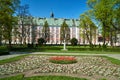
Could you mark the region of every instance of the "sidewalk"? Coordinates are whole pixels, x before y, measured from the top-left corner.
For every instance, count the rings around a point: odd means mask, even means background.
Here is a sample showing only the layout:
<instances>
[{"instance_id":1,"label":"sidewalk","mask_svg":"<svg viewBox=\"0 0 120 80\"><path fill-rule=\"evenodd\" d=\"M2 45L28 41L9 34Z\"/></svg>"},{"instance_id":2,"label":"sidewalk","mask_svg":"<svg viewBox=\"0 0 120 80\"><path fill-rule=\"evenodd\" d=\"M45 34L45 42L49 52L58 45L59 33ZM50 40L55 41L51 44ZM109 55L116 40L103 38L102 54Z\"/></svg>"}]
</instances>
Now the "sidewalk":
<instances>
[{"instance_id":1,"label":"sidewalk","mask_svg":"<svg viewBox=\"0 0 120 80\"><path fill-rule=\"evenodd\" d=\"M93 55L97 56L95 55L102 56L106 56L111 57L117 59L119 59L120 61L120 54L96 54L82 53L58 53L44 52L34 52L30 53L26 52L11 52L10 55L8 55L0 56L0 60L2 60L14 57L26 54L49 54L62 55L91 55L95 56Z\"/></svg>"}]
</instances>

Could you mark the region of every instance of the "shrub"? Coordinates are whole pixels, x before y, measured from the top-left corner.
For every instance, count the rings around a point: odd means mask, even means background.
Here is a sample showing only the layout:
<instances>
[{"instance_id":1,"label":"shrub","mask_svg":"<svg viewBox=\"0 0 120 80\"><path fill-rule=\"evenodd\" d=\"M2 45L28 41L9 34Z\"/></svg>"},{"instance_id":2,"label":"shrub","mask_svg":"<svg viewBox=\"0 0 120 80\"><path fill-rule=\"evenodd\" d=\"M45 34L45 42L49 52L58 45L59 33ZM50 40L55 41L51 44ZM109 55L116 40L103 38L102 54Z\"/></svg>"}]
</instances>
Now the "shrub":
<instances>
[{"instance_id":1,"label":"shrub","mask_svg":"<svg viewBox=\"0 0 120 80\"><path fill-rule=\"evenodd\" d=\"M99 48L101 48L101 44L99 44Z\"/></svg>"},{"instance_id":2,"label":"shrub","mask_svg":"<svg viewBox=\"0 0 120 80\"><path fill-rule=\"evenodd\" d=\"M72 46L73 46L77 45L78 41L76 38L72 38L70 41Z\"/></svg>"},{"instance_id":3,"label":"shrub","mask_svg":"<svg viewBox=\"0 0 120 80\"><path fill-rule=\"evenodd\" d=\"M108 44L107 43L102 45L103 49L106 49Z\"/></svg>"},{"instance_id":4,"label":"shrub","mask_svg":"<svg viewBox=\"0 0 120 80\"><path fill-rule=\"evenodd\" d=\"M95 46L92 44L89 45L91 49L92 48Z\"/></svg>"},{"instance_id":5,"label":"shrub","mask_svg":"<svg viewBox=\"0 0 120 80\"><path fill-rule=\"evenodd\" d=\"M46 42L44 38L39 38L38 40L38 44L41 45L42 45Z\"/></svg>"},{"instance_id":6,"label":"shrub","mask_svg":"<svg viewBox=\"0 0 120 80\"><path fill-rule=\"evenodd\" d=\"M0 52L0 56L3 55L9 55L11 53L7 52Z\"/></svg>"},{"instance_id":7,"label":"shrub","mask_svg":"<svg viewBox=\"0 0 120 80\"><path fill-rule=\"evenodd\" d=\"M71 56L54 56L56 57L51 57L49 60L50 62L58 64L72 64L77 62L76 58Z\"/></svg>"},{"instance_id":8,"label":"shrub","mask_svg":"<svg viewBox=\"0 0 120 80\"><path fill-rule=\"evenodd\" d=\"M29 48L33 48L34 46L32 42L32 44L28 43L27 46Z\"/></svg>"}]
</instances>

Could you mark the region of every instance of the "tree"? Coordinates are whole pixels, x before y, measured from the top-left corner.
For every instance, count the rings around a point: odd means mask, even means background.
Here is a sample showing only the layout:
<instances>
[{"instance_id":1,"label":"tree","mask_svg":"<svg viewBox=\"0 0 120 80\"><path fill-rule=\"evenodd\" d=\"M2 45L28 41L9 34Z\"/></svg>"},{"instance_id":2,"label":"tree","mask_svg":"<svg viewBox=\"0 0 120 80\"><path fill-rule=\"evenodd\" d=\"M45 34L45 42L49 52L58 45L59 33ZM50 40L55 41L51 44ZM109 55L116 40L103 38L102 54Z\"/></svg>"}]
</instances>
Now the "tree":
<instances>
[{"instance_id":1,"label":"tree","mask_svg":"<svg viewBox=\"0 0 120 80\"><path fill-rule=\"evenodd\" d=\"M76 46L78 42L78 40L76 38L72 38L70 41L72 46Z\"/></svg>"},{"instance_id":2,"label":"tree","mask_svg":"<svg viewBox=\"0 0 120 80\"><path fill-rule=\"evenodd\" d=\"M92 21L88 15L87 17L87 13L86 15L85 13L81 15L80 18L80 26L83 32L82 34L84 35L85 34L88 41L90 45L93 45L92 41L94 36L96 35L96 31L97 27L96 26Z\"/></svg>"},{"instance_id":3,"label":"tree","mask_svg":"<svg viewBox=\"0 0 120 80\"><path fill-rule=\"evenodd\" d=\"M31 25L32 29L31 27L32 33L32 44L35 44L36 40L35 41L36 35L35 27L37 26L36 19L35 22L33 17L30 18L31 21L29 22L33 23Z\"/></svg>"},{"instance_id":4,"label":"tree","mask_svg":"<svg viewBox=\"0 0 120 80\"><path fill-rule=\"evenodd\" d=\"M29 10L29 5L26 4L24 5L19 6L17 13L18 11L17 15L19 20L19 28L21 29L20 33L21 33L19 37L20 37L20 40L21 44L26 44L26 40L27 41L29 42L30 39L26 39L29 38L30 34L30 28L32 24L31 25L32 21L31 23L32 20L30 19L32 19L30 14L29 13L28 8Z\"/></svg>"},{"instance_id":5,"label":"tree","mask_svg":"<svg viewBox=\"0 0 120 80\"><path fill-rule=\"evenodd\" d=\"M42 36L45 40L47 43L50 39L50 31L49 26L47 22L48 21L45 21L42 31Z\"/></svg>"},{"instance_id":6,"label":"tree","mask_svg":"<svg viewBox=\"0 0 120 80\"><path fill-rule=\"evenodd\" d=\"M9 44L9 48L11 48L11 44L12 40L11 37L12 39L12 33L13 25L15 25L17 21L14 15L16 10L18 7L20 1L18 0L0 0L0 31L4 32L0 34L0 38L1 38L3 35L4 39L8 40ZM0 42L1 42L2 39L0 39Z\"/></svg>"},{"instance_id":7,"label":"tree","mask_svg":"<svg viewBox=\"0 0 120 80\"><path fill-rule=\"evenodd\" d=\"M14 41L13 40L14 44L17 44L17 40L19 39L20 32L19 31L19 27L17 23L16 22L16 26L15 24L12 30L12 33Z\"/></svg>"},{"instance_id":8,"label":"tree","mask_svg":"<svg viewBox=\"0 0 120 80\"><path fill-rule=\"evenodd\" d=\"M61 24L60 33L60 38L61 42L64 42L64 39L66 43L67 42L70 40L70 30L68 26L65 21L64 21L62 25Z\"/></svg>"},{"instance_id":9,"label":"tree","mask_svg":"<svg viewBox=\"0 0 120 80\"><path fill-rule=\"evenodd\" d=\"M96 20L100 22L102 29L103 41L103 45L105 45L106 39L108 33L106 32L110 32L110 37L111 35L110 39L111 37L111 43L112 41L112 36L113 36L111 32L114 31L118 31L119 33L120 29L120 25L119 27L120 21L120 13L119 15L120 11L120 0L88 0L87 2L89 7L92 9L93 13L94 16Z\"/></svg>"}]
</instances>

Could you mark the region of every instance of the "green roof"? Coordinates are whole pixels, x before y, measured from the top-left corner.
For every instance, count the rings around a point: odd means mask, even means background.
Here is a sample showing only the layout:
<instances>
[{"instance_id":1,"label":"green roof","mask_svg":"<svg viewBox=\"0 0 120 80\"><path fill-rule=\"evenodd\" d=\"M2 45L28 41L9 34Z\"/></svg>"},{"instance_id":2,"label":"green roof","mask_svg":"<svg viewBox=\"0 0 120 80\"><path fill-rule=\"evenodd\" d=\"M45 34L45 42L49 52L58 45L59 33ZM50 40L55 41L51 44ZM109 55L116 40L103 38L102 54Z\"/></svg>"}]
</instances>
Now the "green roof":
<instances>
[{"instance_id":1,"label":"green roof","mask_svg":"<svg viewBox=\"0 0 120 80\"><path fill-rule=\"evenodd\" d=\"M61 25L63 22L65 20L69 27L79 26L79 20L77 19L70 19L56 18L35 18L35 16L33 20L34 22L35 23L40 26L43 26L45 21L47 21L49 25L49 26L53 26L57 27L61 26Z\"/></svg>"}]
</instances>

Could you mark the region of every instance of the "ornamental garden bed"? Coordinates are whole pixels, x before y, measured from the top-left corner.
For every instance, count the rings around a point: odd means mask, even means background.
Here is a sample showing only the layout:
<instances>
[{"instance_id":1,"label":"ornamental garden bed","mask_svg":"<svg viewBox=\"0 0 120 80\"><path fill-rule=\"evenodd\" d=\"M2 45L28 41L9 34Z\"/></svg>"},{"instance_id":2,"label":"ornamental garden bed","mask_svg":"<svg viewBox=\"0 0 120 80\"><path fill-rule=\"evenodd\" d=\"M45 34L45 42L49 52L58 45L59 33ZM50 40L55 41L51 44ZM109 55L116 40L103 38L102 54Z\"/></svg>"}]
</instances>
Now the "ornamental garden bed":
<instances>
[{"instance_id":1,"label":"ornamental garden bed","mask_svg":"<svg viewBox=\"0 0 120 80\"><path fill-rule=\"evenodd\" d=\"M25 56L25 57L17 61L12 62L4 64L1 64L0 67L0 77L7 75L10 76L8 75L19 73L24 73L25 75L29 75L28 74L32 76L32 75L36 74L40 74L55 73L53 74L57 73L64 74L62 73L70 75L84 76L84 78L90 77L96 80L98 80L102 78L106 78L108 80L120 80L120 66L118 65L113 64L104 57L94 56L74 56L76 57L70 56L64 56L63 55L62 60L64 59L67 60L68 58L73 59L74 62L74 59L76 63L72 63L68 64L69 63L62 64L58 63L60 64L53 63L49 60L56 58L56 56L51 56L35 55L28 55L30 56ZM59 58L62 56L57 57Z\"/></svg>"},{"instance_id":2,"label":"ornamental garden bed","mask_svg":"<svg viewBox=\"0 0 120 80\"><path fill-rule=\"evenodd\" d=\"M72 56L53 56L55 57L50 57L49 60L50 62L58 64L72 64L77 62L76 58Z\"/></svg>"}]
</instances>

